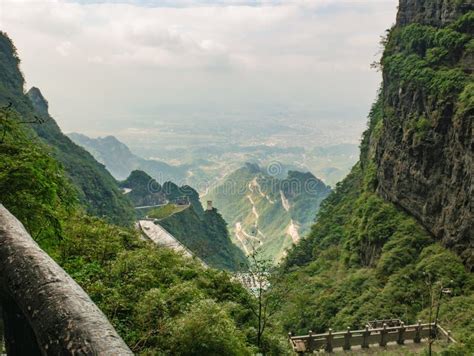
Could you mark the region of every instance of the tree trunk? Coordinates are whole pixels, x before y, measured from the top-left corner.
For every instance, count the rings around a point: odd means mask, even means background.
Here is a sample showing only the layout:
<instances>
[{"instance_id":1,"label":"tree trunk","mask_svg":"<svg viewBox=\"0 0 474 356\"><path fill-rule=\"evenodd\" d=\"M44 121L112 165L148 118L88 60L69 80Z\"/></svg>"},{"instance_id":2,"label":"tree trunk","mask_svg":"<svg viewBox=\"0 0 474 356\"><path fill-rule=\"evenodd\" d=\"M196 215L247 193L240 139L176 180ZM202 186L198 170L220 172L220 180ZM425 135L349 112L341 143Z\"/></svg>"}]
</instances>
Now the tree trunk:
<instances>
[{"instance_id":1,"label":"tree trunk","mask_svg":"<svg viewBox=\"0 0 474 356\"><path fill-rule=\"evenodd\" d=\"M39 352L44 355L133 355L129 349L103 314L79 285L63 270L34 242L20 222L0 204L0 291L4 309L5 332L10 355L35 355L35 353L24 353L19 348L30 347L34 348L34 343L29 342L29 345L21 345L34 336Z\"/></svg>"}]
</instances>

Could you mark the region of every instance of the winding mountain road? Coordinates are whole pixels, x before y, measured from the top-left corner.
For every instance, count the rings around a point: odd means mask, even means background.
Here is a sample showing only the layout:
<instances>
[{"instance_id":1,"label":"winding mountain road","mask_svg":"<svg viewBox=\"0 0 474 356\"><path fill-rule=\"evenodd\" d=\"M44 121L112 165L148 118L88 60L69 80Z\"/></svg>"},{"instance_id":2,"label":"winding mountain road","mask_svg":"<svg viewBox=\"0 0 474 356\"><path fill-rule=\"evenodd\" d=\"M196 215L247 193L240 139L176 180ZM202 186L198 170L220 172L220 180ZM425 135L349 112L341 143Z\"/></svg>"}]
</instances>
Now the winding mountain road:
<instances>
[{"instance_id":1,"label":"winding mountain road","mask_svg":"<svg viewBox=\"0 0 474 356\"><path fill-rule=\"evenodd\" d=\"M300 241L299 228L297 224L295 223L293 219L291 219L290 224L287 230L288 236L289 234L292 239L293 243L296 244Z\"/></svg>"},{"instance_id":2,"label":"winding mountain road","mask_svg":"<svg viewBox=\"0 0 474 356\"><path fill-rule=\"evenodd\" d=\"M144 234L147 237L158 246L169 248L187 257L192 258L196 258L200 261L203 266L208 267L206 263L196 256L176 238L167 231L161 226L152 220L139 220L138 225L140 229Z\"/></svg>"}]
</instances>

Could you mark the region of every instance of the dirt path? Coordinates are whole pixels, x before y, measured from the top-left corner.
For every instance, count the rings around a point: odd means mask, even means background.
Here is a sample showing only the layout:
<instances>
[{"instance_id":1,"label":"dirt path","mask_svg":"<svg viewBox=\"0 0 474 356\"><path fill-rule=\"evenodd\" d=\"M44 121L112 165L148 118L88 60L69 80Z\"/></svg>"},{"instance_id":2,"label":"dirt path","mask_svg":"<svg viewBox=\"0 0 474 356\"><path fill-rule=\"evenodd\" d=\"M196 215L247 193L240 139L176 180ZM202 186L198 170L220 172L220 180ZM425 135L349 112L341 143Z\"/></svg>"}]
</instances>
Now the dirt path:
<instances>
[{"instance_id":1,"label":"dirt path","mask_svg":"<svg viewBox=\"0 0 474 356\"><path fill-rule=\"evenodd\" d=\"M244 234L242 232L242 227L240 222L237 222L235 225L235 236L242 246L246 255L248 256L250 253L246 245L244 240L241 236L240 234Z\"/></svg>"},{"instance_id":2,"label":"dirt path","mask_svg":"<svg viewBox=\"0 0 474 356\"><path fill-rule=\"evenodd\" d=\"M255 203L251 196L249 195L247 195L247 197L250 202L252 206L252 212L254 215L256 219L256 224L258 225L259 214L258 213L256 208Z\"/></svg>"},{"instance_id":3,"label":"dirt path","mask_svg":"<svg viewBox=\"0 0 474 356\"><path fill-rule=\"evenodd\" d=\"M291 237L294 244L297 244L301 238L298 231L298 227L296 223L291 219L290 225L288 227L287 232L290 236Z\"/></svg>"},{"instance_id":4,"label":"dirt path","mask_svg":"<svg viewBox=\"0 0 474 356\"><path fill-rule=\"evenodd\" d=\"M270 204L275 204L275 201L270 198L269 196L264 193L263 192L260 185L259 184L256 177L249 183L249 190L253 193L255 193L255 191L260 195L266 199Z\"/></svg>"},{"instance_id":5,"label":"dirt path","mask_svg":"<svg viewBox=\"0 0 474 356\"><path fill-rule=\"evenodd\" d=\"M141 230L151 241L160 246L166 247L171 249L184 255L191 258L195 257L193 253L188 249L177 239L162 227L150 220L139 220L138 224ZM205 263L201 261L203 264Z\"/></svg>"},{"instance_id":6,"label":"dirt path","mask_svg":"<svg viewBox=\"0 0 474 356\"><path fill-rule=\"evenodd\" d=\"M290 208L290 205L288 200L284 194L285 193L281 190L280 189L280 194L283 208L288 212Z\"/></svg>"}]
</instances>

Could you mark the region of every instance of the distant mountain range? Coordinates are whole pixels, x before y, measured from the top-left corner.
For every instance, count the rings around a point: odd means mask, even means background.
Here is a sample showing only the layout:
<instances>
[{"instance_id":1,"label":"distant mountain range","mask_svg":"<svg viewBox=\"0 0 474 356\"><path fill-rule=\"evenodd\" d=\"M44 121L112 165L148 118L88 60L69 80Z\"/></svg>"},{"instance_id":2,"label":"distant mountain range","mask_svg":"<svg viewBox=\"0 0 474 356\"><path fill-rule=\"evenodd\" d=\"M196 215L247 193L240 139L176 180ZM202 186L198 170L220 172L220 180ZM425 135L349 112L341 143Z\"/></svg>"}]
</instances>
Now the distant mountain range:
<instances>
[{"instance_id":1,"label":"distant mountain range","mask_svg":"<svg viewBox=\"0 0 474 356\"><path fill-rule=\"evenodd\" d=\"M233 240L248 254L254 249L261 249L264 256L277 262L285 255L285 250L298 242L301 236L306 233L313 222L322 200L330 193L331 189L320 180L310 173L305 173L294 171L289 171L286 178L282 179L273 174L280 173L273 170L269 166L268 171L255 164L247 163L246 165L230 174L216 187L209 192L205 199L212 200L229 224Z\"/></svg>"},{"instance_id":2,"label":"distant mountain range","mask_svg":"<svg viewBox=\"0 0 474 356\"><path fill-rule=\"evenodd\" d=\"M134 170L142 170L148 173L160 183L167 181L172 181L181 185L186 184L194 187L203 195L208 194L209 188L221 182L223 178L242 166L246 162L253 162L263 166L277 162L281 163L281 170L278 178L284 179L289 171L311 172L326 184L333 186L344 177L358 157L358 145L352 144L338 144L322 147L284 147L263 145L245 146L225 143L219 144L211 144L204 147L190 147L186 149L174 149L161 142L158 137L154 150L142 150L139 142L135 142L134 146L138 154L133 151L125 144L113 136L93 138L77 133L72 133L68 136L76 143L91 152L95 159L104 164L116 179L123 180Z\"/></svg>"},{"instance_id":3,"label":"distant mountain range","mask_svg":"<svg viewBox=\"0 0 474 356\"><path fill-rule=\"evenodd\" d=\"M129 224L138 216L145 214L154 208L142 210L132 209L138 206L153 206L161 204L189 204L189 208L177 214L171 214L162 219L161 223L187 247L212 267L236 270L247 261L245 256L239 248L232 243L224 220L215 209L205 212L200 202L198 192L187 185L178 185L171 181L182 182L186 174L186 168L172 166L162 162L144 159L135 155L122 143L112 136L96 139L91 139L81 134L71 134L69 138L63 134L48 112L48 104L37 87L32 89L26 94L29 101L25 99L25 110L34 110L27 105L32 105L44 123L32 126L38 135L51 146L53 154L62 162L88 212L120 224ZM153 177L141 170L136 170L137 166L151 173ZM121 182L117 182L109 171L118 179L125 179Z\"/></svg>"},{"instance_id":4,"label":"distant mountain range","mask_svg":"<svg viewBox=\"0 0 474 356\"><path fill-rule=\"evenodd\" d=\"M109 136L96 138L91 138L85 135L77 133L67 134L71 140L88 150L99 162L103 163L115 178L119 180L125 180L133 170L142 170L148 173L160 183L171 181L183 183L186 177L187 171L186 166L173 166L161 161L155 160L145 159L136 155L123 143L113 136Z\"/></svg>"}]
</instances>

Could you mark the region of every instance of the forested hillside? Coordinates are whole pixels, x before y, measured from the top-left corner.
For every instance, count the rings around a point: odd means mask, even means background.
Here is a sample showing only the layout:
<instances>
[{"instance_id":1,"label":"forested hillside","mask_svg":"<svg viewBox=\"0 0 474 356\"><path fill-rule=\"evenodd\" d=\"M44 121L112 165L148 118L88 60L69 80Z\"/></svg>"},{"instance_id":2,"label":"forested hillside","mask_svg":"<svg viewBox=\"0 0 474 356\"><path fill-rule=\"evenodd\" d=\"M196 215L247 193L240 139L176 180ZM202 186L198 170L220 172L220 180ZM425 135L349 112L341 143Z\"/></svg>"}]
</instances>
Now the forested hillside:
<instances>
[{"instance_id":1,"label":"forested hillside","mask_svg":"<svg viewBox=\"0 0 474 356\"><path fill-rule=\"evenodd\" d=\"M230 240L227 224L219 212L215 209L205 211L200 215L196 211L193 205L188 208L174 212L170 212L165 216L161 216L160 211L154 212L150 212L149 217L160 217L159 224L175 237L197 256L209 265L215 268L230 270L246 270L247 260L243 252Z\"/></svg>"},{"instance_id":2,"label":"forested hillside","mask_svg":"<svg viewBox=\"0 0 474 356\"><path fill-rule=\"evenodd\" d=\"M152 206L166 203L166 197L162 190L162 186L146 173L142 171L136 170L131 172L127 179L119 183L119 185L123 190L123 192L135 207L146 206Z\"/></svg>"},{"instance_id":3,"label":"forested hillside","mask_svg":"<svg viewBox=\"0 0 474 356\"><path fill-rule=\"evenodd\" d=\"M166 182L162 185L143 171L136 170L132 172L126 180L120 183L121 188L126 189L126 195L137 208L137 216L157 219L157 222L196 255L212 267L221 269L234 270L242 269L247 263L245 256L241 250L233 244L229 236L226 222L216 209L204 211L197 192L189 186L178 186L171 182ZM162 205L164 206L152 207L155 205Z\"/></svg>"},{"instance_id":4,"label":"forested hillside","mask_svg":"<svg viewBox=\"0 0 474 356\"><path fill-rule=\"evenodd\" d=\"M130 203L121 193L115 180L102 164L96 161L91 154L71 141L68 137L63 134L55 121L48 113L48 104L38 89L34 87L27 92L27 96L32 103L35 113L42 121L31 126L38 136L46 142L52 149L52 151L56 158L62 165L78 191L78 197L89 213L100 217L104 217L109 221L120 224L129 224L133 218L133 213Z\"/></svg>"},{"instance_id":5,"label":"forested hillside","mask_svg":"<svg viewBox=\"0 0 474 356\"><path fill-rule=\"evenodd\" d=\"M101 164L96 161L88 152L76 145L62 133L54 120L48 115L48 105L38 89L32 88L26 96L23 90L24 79L18 67L20 61L10 40L5 34L0 33L0 106L7 107L11 104L9 110L14 111L20 115L18 123L24 131L33 134L32 130L48 145L51 152L57 160L61 163L72 182L80 200L89 213L103 217L118 224L127 224L132 221L133 213L130 203L122 195L114 179Z\"/></svg>"},{"instance_id":6,"label":"forested hillside","mask_svg":"<svg viewBox=\"0 0 474 356\"><path fill-rule=\"evenodd\" d=\"M428 320L431 293L437 294L442 287L452 288L453 293L441 302L440 323L451 330L462 345L452 346L461 355L471 354L474 350L474 277L472 273L472 208L467 201L472 199L472 122L474 112L473 71L474 18L473 5L458 1L416 1L401 0L398 21L384 40L385 50L379 65L383 73L383 82L378 98L369 115L369 126L363 137L359 162L322 205L318 220L307 237L291 251L282 266L282 289L291 289L278 315L284 329L300 332L363 327L368 320L396 317L411 323L419 319Z\"/></svg>"},{"instance_id":7,"label":"forested hillside","mask_svg":"<svg viewBox=\"0 0 474 356\"><path fill-rule=\"evenodd\" d=\"M253 250L259 249L265 257L276 262L280 261L286 250L298 242L301 236L308 232L321 203L330 192L330 188L310 173L290 171L284 179L275 176L261 168L256 164L247 163L245 166L231 173L216 187L210 191L206 198L212 200L229 224L234 241L249 255Z\"/></svg>"},{"instance_id":8,"label":"forested hillside","mask_svg":"<svg viewBox=\"0 0 474 356\"><path fill-rule=\"evenodd\" d=\"M119 186L124 189L124 193L134 206L149 206L171 202L175 203L179 201L183 203L189 203L193 205L195 209L200 215L204 212L200 201L198 192L188 185L179 186L170 181L166 181L162 185L144 171L138 170L133 170L127 178L127 179L119 183Z\"/></svg>"},{"instance_id":9,"label":"forested hillside","mask_svg":"<svg viewBox=\"0 0 474 356\"><path fill-rule=\"evenodd\" d=\"M0 202L20 220L37 243L65 269L86 291L109 319L134 353L158 355L162 354L187 355L191 349L195 354L218 355L252 355L256 349L255 316L251 311L255 306L255 300L240 284L232 281L228 273L212 269L203 269L200 265L169 250L144 241L134 229L113 225L100 218L86 215L82 205L81 194L73 177L58 159L62 157L77 158L71 144L55 129L50 132L45 128L41 139L30 127L28 122L36 120L31 105L23 92L23 79L18 68L19 62L14 46L5 34L0 34L0 89L2 104L0 111ZM279 336L269 335L263 340L262 348L280 354L286 349ZM86 190L88 180L102 182L102 177L85 162L84 175L78 176ZM58 139L49 145L50 134ZM123 195L116 185L117 198ZM118 210L119 223L125 221ZM171 194L179 194L170 187ZM68 153L62 156L62 148Z\"/></svg>"}]
</instances>

